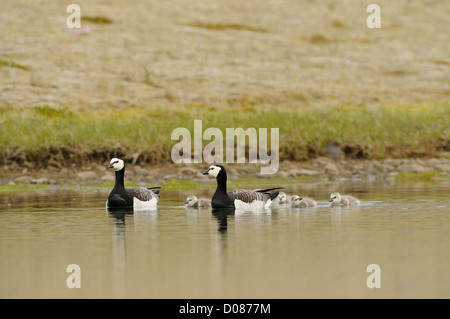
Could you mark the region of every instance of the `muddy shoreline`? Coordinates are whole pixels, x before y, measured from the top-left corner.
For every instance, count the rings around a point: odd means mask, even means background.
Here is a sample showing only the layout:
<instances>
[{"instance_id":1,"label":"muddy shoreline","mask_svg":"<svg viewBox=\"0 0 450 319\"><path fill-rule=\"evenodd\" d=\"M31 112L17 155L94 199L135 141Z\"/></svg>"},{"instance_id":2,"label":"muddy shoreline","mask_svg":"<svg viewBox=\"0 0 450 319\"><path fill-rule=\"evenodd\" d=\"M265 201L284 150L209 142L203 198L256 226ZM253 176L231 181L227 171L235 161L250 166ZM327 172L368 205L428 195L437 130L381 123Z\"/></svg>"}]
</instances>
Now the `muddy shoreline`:
<instances>
[{"instance_id":1,"label":"muddy shoreline","mask_svg":"<svg viewBox=\"0 0 450 319\"><path fill-rule=\"evenodd\" d=\"M358 160L336 159L325 157L320 157L313 160L300 162L288 161L280 162L278 172L274 175L261 175L260 170L261 165L249 164L226 164L229 180L240 178L304 178L312 181L337 178L352 179L371 179L378 177L392 177L401 174L429 173L446 176L450 176L450 158L408 159ZM49 184L54 185L74 184L85 185L91 185L112 183L115 177L113 171L106 169L107 163L92 163L81 167L73 166L69 168L50 167L42 169L25 168L21 169L4 166L0 173L0 185L4 186ZM133 165L127 162L126 171L126 182L132 182L144 185L153 185L169 182L174 184L178 180L203 184L213 182L212 180L206 179L201 174L209 165L205 163L197 164L179 164Z\"/></svg>"}]
</instances>

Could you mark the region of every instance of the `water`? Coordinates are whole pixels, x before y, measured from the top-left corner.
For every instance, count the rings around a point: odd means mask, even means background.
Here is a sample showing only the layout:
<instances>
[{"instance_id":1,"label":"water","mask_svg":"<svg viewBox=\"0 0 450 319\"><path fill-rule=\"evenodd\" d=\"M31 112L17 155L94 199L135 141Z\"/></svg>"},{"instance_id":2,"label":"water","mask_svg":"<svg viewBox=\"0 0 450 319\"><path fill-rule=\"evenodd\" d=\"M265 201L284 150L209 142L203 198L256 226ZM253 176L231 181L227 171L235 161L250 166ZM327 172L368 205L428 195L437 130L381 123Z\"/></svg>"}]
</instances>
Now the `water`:
<instances>
[{"instance_id":1,"label":"water","mask_svg":"<svg viewBox=\"0 0 450 319\"><path fill-rule=\"evenodd\" d=\"M320 206L312 209L296 209L282 208L259 212L213 213L209 210L188 210L182 206L188 194L211 196L211 188L190 191L163 189L158 211L111 215L104 208L109 189L50 189L29 194L0 194L0 298L450 298L450 221L449 180L436 183L398 184L381 182L289 184L288 192L316 198ZM362 206L354 208L329 208L327 201L329 194L335 190L355 194L364 201ZM69 264L79 264L81 288L68 288L66 280L72 274L66 270ZM373 263L379 265L380 288L368 288L366 281L371 274L366 268Z\"/></svg>"}]
</instances>

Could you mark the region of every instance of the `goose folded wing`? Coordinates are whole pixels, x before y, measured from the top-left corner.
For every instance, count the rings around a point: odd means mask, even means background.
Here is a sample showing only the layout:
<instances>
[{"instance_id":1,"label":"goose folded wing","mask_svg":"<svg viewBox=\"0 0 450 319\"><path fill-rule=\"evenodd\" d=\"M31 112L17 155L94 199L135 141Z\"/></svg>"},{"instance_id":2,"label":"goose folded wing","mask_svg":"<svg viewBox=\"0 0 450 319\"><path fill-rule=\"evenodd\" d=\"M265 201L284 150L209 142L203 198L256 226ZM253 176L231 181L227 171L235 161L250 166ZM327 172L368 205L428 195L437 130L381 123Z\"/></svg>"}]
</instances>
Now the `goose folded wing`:
<instances>
[{"instance_id":1,"label":"goose folded wing","mask_svg":"<svg viewBox=\"0 0 450 319\"><path fill-rule=\"evenodd\" d=\"M130 188L126 188L127 193L131 196L136 198L141 201L148 201L154 198L154 197L158 197L159 189L157 193L153 190L142 187L128 187Z\"/></svg>"},{"instance_id":2,"label":"goose folded wing","mask_svg":"<svg viewBox=\"0 0 450 319\"><path fill-rule=\"evenodd\" d=\"M151 187L146 189L149 190L153 192L155 194L159 195L160 193L160 191L161 187Z\"/></svg>"},{"instance_id":3,"label":"goose folded wing","mask_svg":"<svg viewBox=\"0 0 450 319\"><path fill-rule=\"evenodd\" d=\"M258 189L254 189L254 191L259 192L265 193L269 193L273 191L278 190L285 189L285 187L272 187L274 188Z\"/></svg>"},{"instance_id":4,"label":"goose folded wing","mask_svg":"<svg viewBox=\"0 0 450 319\"><path fill-rule=\"evenodd\" d=\"M246 203L251 203L256 200L257 201L264 201L264 202L268 200L270 195L269 194L257 191L242 189L236 189L238 190L234 190L227 192L228 195L233 201L237 199L242 201Z\"/></svg>"},{"instance_id":5,"label":"goose folded wing","mask_svg":"<svg viewBox=\"0 0 450 319\"><path fill-rule=\"evenodd\" d=\"M275 187L273 188L259 189L255 190L256 192L265 194L269 198L272 200L273 200L279 195L279 191L277 190L286 189L283 187Z\"/></svg>"}]
</instances>

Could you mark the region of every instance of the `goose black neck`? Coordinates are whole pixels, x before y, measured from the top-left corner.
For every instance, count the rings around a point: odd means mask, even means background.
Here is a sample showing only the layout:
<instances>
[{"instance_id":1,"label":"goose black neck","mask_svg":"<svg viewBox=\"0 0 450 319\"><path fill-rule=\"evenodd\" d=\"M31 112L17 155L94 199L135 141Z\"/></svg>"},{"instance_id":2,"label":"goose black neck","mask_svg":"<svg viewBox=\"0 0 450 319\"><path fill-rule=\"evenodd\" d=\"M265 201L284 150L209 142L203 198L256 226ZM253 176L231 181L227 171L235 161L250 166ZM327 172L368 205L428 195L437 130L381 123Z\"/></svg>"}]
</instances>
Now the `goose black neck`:
<instances>
[{"instance_id":1,"label":"goose black neck","mask_svg":"<svg viewBox=\"0 0 450 319\"><path fill-rule=\"evenodd\" d=\"M216 191L220 192L227 193L227 176L225 171L221 171L216 178L217 182L217 187Z\"/></svg>"},{"instance_id":2,"label":"goose black neck","mask_svg":"<svg viewBox=\"0 0 450 319\"><path fill-rule=\"evenodd\" d=\"M115 184L116 186L120 186L124 187L124 175L125 167L118 171L115 171Z\"/></svg>"}]
</instances>

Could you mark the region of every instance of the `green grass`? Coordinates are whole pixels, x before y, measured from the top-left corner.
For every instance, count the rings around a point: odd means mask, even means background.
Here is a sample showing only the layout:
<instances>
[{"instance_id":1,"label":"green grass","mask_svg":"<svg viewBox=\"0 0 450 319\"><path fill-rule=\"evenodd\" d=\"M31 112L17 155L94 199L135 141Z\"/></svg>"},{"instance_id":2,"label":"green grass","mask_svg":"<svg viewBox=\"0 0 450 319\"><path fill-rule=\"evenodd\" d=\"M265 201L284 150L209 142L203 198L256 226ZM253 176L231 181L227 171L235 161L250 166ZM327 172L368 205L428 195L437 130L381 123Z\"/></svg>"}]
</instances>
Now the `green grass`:
<instances>
[{"instance_id":1,"label":"green grass","mask_svg":"<svg viewBox=\"0 0 450 319\"><path fill-rule=\"evenodd\" d=\"M82 16L82 22L89 22L97 24L110 24L114 21L113 20L107 17L101 16Z\"/></svg>"},{"instance_id":2,"label":"green grass","mask_svg":"<svg viewBox=\"0 0 450 319\"><path fill-rule=\"evenodd\" d=\"M8 194L25 193L29 193L36 192L48 189L48 185L0 185L0 194Z\"/></svg>"},{"instance_id":3,"label":"green grass","mask_svg":"<svg viewBox=\"0 0 450 319\"><path fill-rule=\"evenodd\" d=\"M447 179L448 175L436 172L426 172L422 173L400 173L395 176L395 180L398 182L406 183L427 182L436 182L443 179Z\"/></svg>"},{"instance_id":4,"label":"green grass","mask_svg":"<svg viewBox=\"0 0 450 319\"><path fill-rule=\"evenodd\" d=\"M161 185L163 189L183 189L187 190L191 189L210 188L215 188L217 184L213 183L199 184L199 183L188 180L172 179L170 179L166 181Z\"/></svg>"},{"instance_id":5,"label":"green grass","mask_svg":"<svg viewBox=\"0 0 450 319\"><path fill-rule=\"evenodd\" d=\"M217 109L198 105L176 110L167 110L160 108L132 107L126 110L115 110L104 112L81 113L67 109L55 109L47 106L16 110L11 107L0 109L0 155L5 159L20 159L44 163L50 159L75 163L79 160L93 158L107 158L111 155L139 154L139 161L150 162L159 162L170 161L170 150L177 141L171 141L171 133L175 128L184 127L190 130L193 138L193 119L203 120L203 131L210 127L220 128L225 138L226 128L279 128L280 138L280 159L303 160L326 154L327 145L333 141L345 149L361 149L360 156L368 158L432 156L449 146L450 134L448 120L450 116L450 106L447 102L415 106L403 106L399 105L362 108L346 108L263 109L253 106L228 109ZM204 148L210 141L203 141Z\"/></svg>"},{"instance_id":6,"label":"green grass","mask_svg":"<svg viewBox=\"0 0 450 319\"><path fill-rule=\"evenodd\" d=\"M1 59L0 60L0 67L9 67L16 68L24 70L28 70L29 68L23 65L16 63L12 61Z\"/></svg>"}]
</instances>

